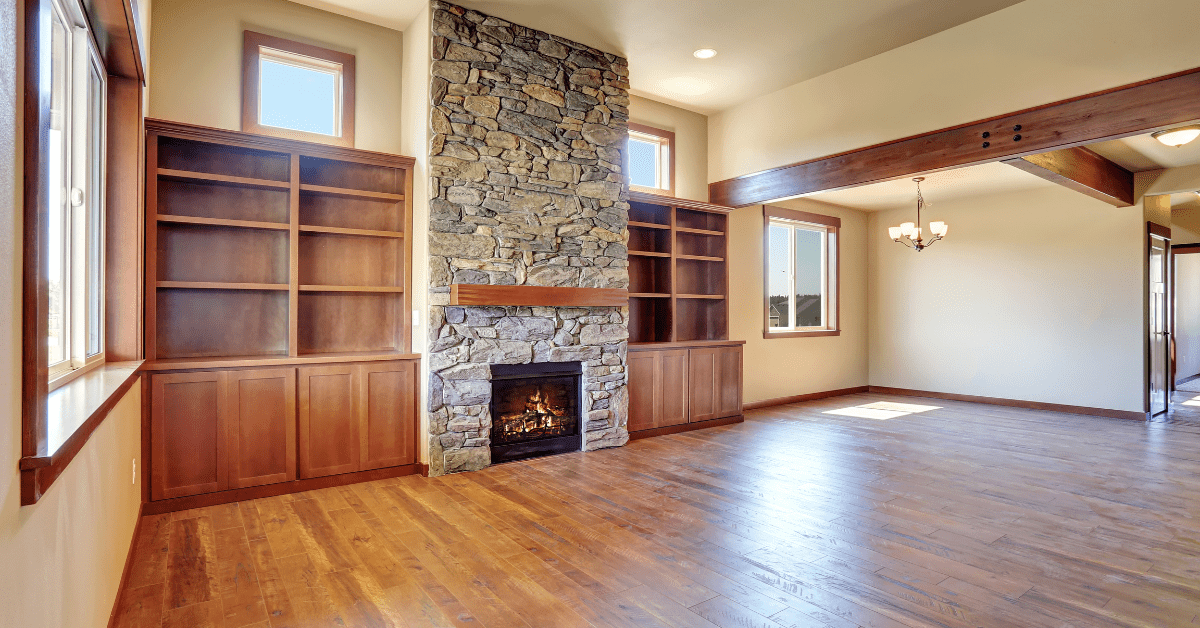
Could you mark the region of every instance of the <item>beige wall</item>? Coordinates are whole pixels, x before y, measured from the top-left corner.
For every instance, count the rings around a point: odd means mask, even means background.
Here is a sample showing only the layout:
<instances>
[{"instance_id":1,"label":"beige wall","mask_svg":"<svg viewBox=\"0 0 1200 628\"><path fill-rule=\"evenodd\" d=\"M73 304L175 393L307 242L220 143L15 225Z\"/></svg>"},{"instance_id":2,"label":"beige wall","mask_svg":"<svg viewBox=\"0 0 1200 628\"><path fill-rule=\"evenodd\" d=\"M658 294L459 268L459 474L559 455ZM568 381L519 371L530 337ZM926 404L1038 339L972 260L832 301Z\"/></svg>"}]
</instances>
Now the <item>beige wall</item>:
<instances>
[{"instance_id":1,"label":"beige wall","mask_svg":"<svg viewBox=\"0 0 1200 628\"><path fill-rule=\"evenodd\" d=\"M866 264L867 214L856 210L801 199L775 204L784 207L842 218L841 243L841 335L831 337L763 339L763 206L740 207L730 215L730 339L747 340L744 350L744 402L750 402L868 385L868 317Z\"/></svg>"},{"instance_id":2,"label":"beige wall","mask_svg":"<svg viewBox=\"0 0 1200 628\"><path fill-rule=\"evenodd\" d=\"M1143 408L1143 300L1145 229L1141 207L1116 208L1062 187L1050 186L1039 189L936 203L927 219L948 221L951 230L946 240L919 254L889 240L886 228L913 218L909 209L872 214L869 222L870 324L870 383L874 385L1141 412Z\"/></svg>"},{"instance_id":3,"label":"beige wall","mask_svg":"<svg viewBox=\"0 0 1200 628\"><path fill-rule=\"evenodd\" d=\"M356 148L392 153L401 153L401 125L397 123L401 106L401 84L402 36L400 32L283 0L155 0L152 18L153 40L150 52L152 82L147 116L240 131L243 30L251 30L338 50L356 55Z\"/></svg>"},{"instance_id":4,"label":"beige wall","mask_svg":"<svg viewBox=\"0 0 1200 628\"><path fill-rule=\"evenodd\" d=\"M675 181L677 197L708 202L708 118L704 115L642 97L630 96L630 122L647 125L675 133Z\"/></svg>"},{"instance_id":5,"label":"beige wall","mask_svg":"<svg viewBox=\"0 0 1200 628\"><path fill-rule=\"evenodd\" d=\"M412 277L414 289L411 296L411 304L419 323L412 328L412 351L425 355L428 344L428 313L429 258L428 251L429 210L429 177L430 107L429 88L432 57L430 31L430 10L427 5L414 19L404 34L404 53L402 72L406 88L403 93L403 103L399 120L402 131L402 152L416 158L413 176L412 209L413 213L412 248ZM429 377L423 360L420 388L421 408L427 407ZM428 461L428 438L420 438L418 442L420 461ZM418 412L422 424L420 434L428 434L428 412Z\"/></svg>"},{"instance_id":6,"label":"beige wall","mask_svg":"<svg viewBox=\"0 0 1200 628\"><path fill-rule=\"evenodd\" d=\"M1028 0L897 49L761 97L709 118L709 181L715 181L963 123L1195 67L1200 56L1200 38L1194 37L1195 0L1141 0L1133 11L1125 0ZM1154 44L1129 47L1129 40Z\"/></svg>"},{"instance_id":7,"label":"beige wall","mask_svg":"<svg viewBox=\"0 0 1200 628\"><path fill-rule=\"evenodd\" d=\"M140 505L140 484L133 481L131 462L137 458L140 470L140 387L136 386L116 407L37 505L20 507L20 476L17 471L21 450L20 378L21 368L21 194L17 182L21 180L19 122L16 118L20 63L17 24L20 3L6 0L0 14L0 110L10 113L0 118L0 239L0 357L0 467L3 471L0 491L0 626L30 628L90 628L107 625Z\"/></svg>"}]
</instances>

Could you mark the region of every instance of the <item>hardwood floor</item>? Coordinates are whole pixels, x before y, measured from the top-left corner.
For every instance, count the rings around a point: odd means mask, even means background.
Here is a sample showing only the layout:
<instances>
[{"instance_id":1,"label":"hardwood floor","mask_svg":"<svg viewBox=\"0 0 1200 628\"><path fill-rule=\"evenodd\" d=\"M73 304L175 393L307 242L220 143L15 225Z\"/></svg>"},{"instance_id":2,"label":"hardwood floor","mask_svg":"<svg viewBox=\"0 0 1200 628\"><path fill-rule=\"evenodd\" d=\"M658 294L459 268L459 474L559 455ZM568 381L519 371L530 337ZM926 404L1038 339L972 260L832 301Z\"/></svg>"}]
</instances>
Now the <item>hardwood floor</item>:
<instances>
[{"instance_id":1,"label":"hardwood floor","mask_svg":"<svg viewBox=\"0 0 1200 628\"><path fill-rule=\"evenodd\" d=\"M356 626L777 628L781 626L831 628L1200 626L1200 406L1148 423L954 402L863 394L758 410L741 424L633 442L621 449L556 456L438 478L407 477L146 518L116 624L122 627L160 626ZM882 420L822 413L879 400L941 408Z\"/></svg>"}]
</instances>

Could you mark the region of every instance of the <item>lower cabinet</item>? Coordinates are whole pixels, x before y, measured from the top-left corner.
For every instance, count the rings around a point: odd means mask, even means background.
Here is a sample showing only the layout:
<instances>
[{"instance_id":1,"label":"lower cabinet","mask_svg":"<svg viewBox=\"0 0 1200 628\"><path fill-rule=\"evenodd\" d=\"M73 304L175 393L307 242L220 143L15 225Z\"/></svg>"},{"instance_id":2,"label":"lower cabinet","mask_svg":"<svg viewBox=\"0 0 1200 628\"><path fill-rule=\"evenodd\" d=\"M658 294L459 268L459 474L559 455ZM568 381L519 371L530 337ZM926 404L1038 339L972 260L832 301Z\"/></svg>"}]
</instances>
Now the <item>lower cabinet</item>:
<instances>
[{"instance_id":1,"label":"lower cabinet","mask_svg":"<svg viewBox=\"0 0 1200 628\"><path fill-rule=\"evenodd\" d=\"M634 432L688 423L688 349L673 350L629 352L627 357L630 405L627 429Z\"/></svg>"},{"instance_id":2,"label":"lower cabinet","mask_svg":"<svg viewBox=\"0 0 1200 628\"><path fill-rule=\"evenodd\" d=\"M414 463L416 454L415 429L417 419L415 405L411 401L417 398L417 374L415 362L299 367L299 472L302 479Z\"/></svg>"},{"instance_id":3,"label":"lower cabinet","mask_svg":"<svg viewBox=\"0 0 1200 628\"><path fill-rule=\"evenodd\" d=\"M736 416L742 414L742 348L740 344L729 345L654 349L638 349L631 347L627 360L630 402L628 428L631 433Z\"/></svg>"},{"instance_id":4,"label":"lower cabinet","mask_svg":"<svg viewBox=\"0 0 1200 628\"><path fill-rule=\"evenodd\" d=\"M416 360L311 366L155 373L151 377L151 499L158 500L415 463L418 392Z\"/></svg>"}]
</instances>

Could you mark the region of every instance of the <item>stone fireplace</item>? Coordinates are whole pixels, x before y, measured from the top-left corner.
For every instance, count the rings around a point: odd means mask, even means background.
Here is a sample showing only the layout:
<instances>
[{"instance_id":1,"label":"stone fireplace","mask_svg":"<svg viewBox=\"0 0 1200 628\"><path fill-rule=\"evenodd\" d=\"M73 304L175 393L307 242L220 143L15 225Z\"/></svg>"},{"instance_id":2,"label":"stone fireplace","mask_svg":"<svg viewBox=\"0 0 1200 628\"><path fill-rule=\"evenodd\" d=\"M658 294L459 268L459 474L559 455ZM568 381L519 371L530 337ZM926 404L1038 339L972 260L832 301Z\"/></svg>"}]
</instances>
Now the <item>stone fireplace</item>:
<instances>
[{"instance_id":1,"label":"stone fireplace","mask_svg":"<svg viewBox=\"0 0 1200 628\"><path fill-rule=\"evenodd\" d=\"M629 314L627 307L564 307L487 304L463 307L452 304L451 285L531 286L623 289L628 287L628 184L621 167L628 130L628 67L625 59L569 40L435 0L432 17L430 192L429 471L431 475L478 469L508 457L507 444L495 442L504 422L497 414L523 413L528 402L536 415L538 400L523 399L503 411L497 406L496 387L511 370L496 365L545 366L578 363L577 451L619 446L628 441L626 362Z\"/></svg>"},{"instance_id":2,"label":"stone fireplace","mask_svg":"<svg viewBox=\"0 0 1200 628\"><path fill-rule=\"evenodd\" d=\"M517 364L513 365L492 365L491 370L492 399L490 405L491 426L490 439L491 460L495 463L579 450L582 445L580 428L582 421L580 392L581 364L577 362Z\"/></svg>"}]
</instances>

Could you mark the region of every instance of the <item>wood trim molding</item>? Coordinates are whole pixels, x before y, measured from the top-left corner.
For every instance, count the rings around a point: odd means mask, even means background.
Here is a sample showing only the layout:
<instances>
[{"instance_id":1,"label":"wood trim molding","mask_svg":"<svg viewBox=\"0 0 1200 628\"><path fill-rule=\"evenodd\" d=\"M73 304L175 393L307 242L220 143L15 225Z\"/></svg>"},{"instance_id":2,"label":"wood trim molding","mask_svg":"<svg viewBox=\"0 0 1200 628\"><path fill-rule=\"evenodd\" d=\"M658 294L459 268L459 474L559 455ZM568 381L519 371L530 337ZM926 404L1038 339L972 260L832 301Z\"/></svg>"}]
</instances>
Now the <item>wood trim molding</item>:
<instances>
[{"instance_id":1,"label":"wood trim molding","mask_svg":"<svg viewBox=\"0 0 1200 628\"><path fill-rule=\"evenodd\" d=\"M746 411L764 408L842 396L865 393L869 390L869 386L858 386L842 389L768 399L754 402L744 403L743 407Z\"/></svg>"},{"instance_id":2,"label":"wood trim molding","mask_svg":"<svg viewBox=\"0 0 1200 628\"><path fill-rule=\"evenodd\" d=\"M747 343L743 340L699 340L697 341L677 341L645 343L632 343L628 344L628 351L632 352L643 351L652 351L670 349L699 348L725 346L741 346Z\"/></svg>"},{"instance_id":3,"label":"wood trim molding","mask_svg":"<svg viewBox=\"0 0 1200 628\"><path fill-rule=\"evenodd\" d=\"M821 337L840 336L840 330L815 330L813 331L784 331L780 332L764 331L763 336L764 339L797 338L810 337Z\"/></svg>"},{"instance_id":4,"label":"wood trim molding","mask_svg":"<svg viewBox=\"0 0 1200 628\"><path fill-rule=\"evenodd\" d=\"M636 190L630 190L629 195L629 201L668 206L692 210L728 214L735 208L710 203L660 195Z\"/></svg>"},{"instance_id":5,"label":"wood trim molding","mask_svg":"<svg viewBox=\"0 0 1200 628\"><path fill-rule=\"evenodd\" d=\"M676 194L675 185L676 157L675 142L675 134L674 132L647 125L630 122L628 126L629 131L642 133L665 139L667 144L669 157L668 180L668 188L665 190L660 190L659 193L673 198Z\"/></svg>"},{"instance_id":6,"label":"wood trim molding","mask_svg":"<svg viewBox=\"0 0 1200 628\"><path fill-rule=\"evenodd\" d=\"M92 30L109 74L128 79L135 79L139 84L145 85L145 56L146 50L141 32L139 28L140 22L136 3L129 0L94 0L81 3L86 11L89 25Z\"/></svg>"},{"instance_id":7,"label":"wood trim molding","mask_svg":"<svg viewBox=\"0 0 1200 628\"><path fill-rule=\"evenodd\" d=\"M735 416L719 418L706 421L687 423L659 428L629 432L629 440L633 441L648 438L680 433L745 422L743 413Z\"/></svg>"},{"instance_id":8,"label":"wood trim molding","mask_svg":"<svg viewBox=\"0 0 1200 628\"><path fill-rule=\"evenodd\" d=\"M947 393L933 392L871 385L868 389L870 393L929 398L1013 407L1035 410L1100 417L1142 421L1146 420L1146 414L1142 412L1105 409L1050 403Z\"/></svg>"},{"instance_id":9,"label":"wood trim molding","mask_svg":"<svg viewBox=\"0 0 1200 628\"><path fill-rule=\"evenodd\" d=\"M151 118L145 118L145 132L185 139L233 144L243 147L276 152L294 152L309 156L322 157L399 168L412 169L415 164L415 158L303 140L275 137Z\"/></svg>"},{"instance_id":10,"label":"wood trim molding","mask_svg":"<svg viewBox=\"0 0 1200 628\"><path fill-rule=\"evenodd\" d=\"M420 465L415 463L405 465L305 479L301 479L257 486L145 502L144 515L154 515L216 505L312 490L417 474L420 470Z\"/></svg>"},{"instance_id":11,"label":"wood trim molding","mask_svg":"<svg viewBox=\"0 0 1200 628\"><path fill-rule=\"evenodd\" d=\"M1200 253L1200 243L1191 243L1187 244L1175 244L1171 245L1172 254L1189 254Z\"/></svg>"},{"instance_id":12,"label":"wood trim molding","mask_svg":"<svg viewBox=\"0 0 1200 628\"><path fill-rule=\"evenodd\" d=\"M1139 134L1200 119L1200 68L1181 72L1015 112L716 182L709 184L710 201L736 207L758 204L798 195L851 187L948 169L1004 160Z\"/></svg>"},{"instance_id":13,"label":"wood trim molding","mask_svg":"<svg viewBox=\"0 0 1200 628\"><path fill-rule=\"evenodd\" d=\"M1007 164L1034 175L1118 207L1128 207L1134 205L1134 174L1085 147L1074 147L1003 161Z\"/></svg>"},{"instance_id":14,"label":"wood trim molding","mask_svg":"<svg viewBox=\"0 0 1200 628\"><path fill-rule=\"evenodd\" d=\"M451 284L450 305L461 306L526 306L597 307L604 306L623 307L628 305L628 290L620 289L526 286L464 284Z\"/></svg>"},{"instance_id":15,"label":"wood trim molding","mask_svg":"<svg viewBox=\"0 0 1200 628\"><path fill-rule=\"evenodd\" d=\"M243 132L351 147L355 144L355 102L356 76L354 55L296 41L245 30L243 40L242 79L242 116L241 123ZM259 97L259 59L261 46L339 64L342 70L340 135L334 136L261 125L258 121Z\"/></svg>"},{"instance_id":16,"label":"wood trim molding","mask_svg":"<svg viewBox=\"0 0 1200 628\"><path fill-rule=\"evenodd\" d=\"M1147 231L1148 235L1157 236L1169 240L1171 237L1171 228L1153 222L1147 221Z\"/></svg>"},{"instance_id":17,"label":"wood trim molding","mask_svg":"<svg viewBox=\"0 0 1200 628\"><path fill-rule=\"evenodd\" d=\"M769 218L777 218L781 219L820 225L837 228L841 228L841 219L837 217L829 216L785 208L776 206L766 205L764 208L764 215Z\"/></svg>"}]
</instances>

